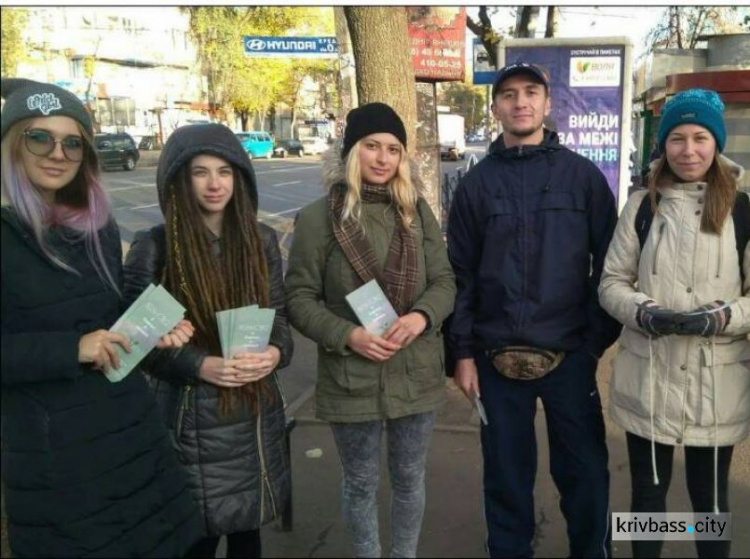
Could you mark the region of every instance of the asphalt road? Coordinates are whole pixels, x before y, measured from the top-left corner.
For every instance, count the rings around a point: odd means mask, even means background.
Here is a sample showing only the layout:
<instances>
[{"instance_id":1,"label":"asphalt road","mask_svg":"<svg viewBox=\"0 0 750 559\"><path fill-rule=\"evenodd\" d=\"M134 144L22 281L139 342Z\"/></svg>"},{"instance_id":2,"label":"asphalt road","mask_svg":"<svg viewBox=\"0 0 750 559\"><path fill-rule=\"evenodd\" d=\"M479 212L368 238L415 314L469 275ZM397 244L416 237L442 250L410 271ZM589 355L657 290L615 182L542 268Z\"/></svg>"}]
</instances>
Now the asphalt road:
<instances>
[{"instance_id":1,"label":"asphalt road","mask_svg":"<svg viewBox=\"0 0 750 559\"><path fill-rule=\"evenodd\" d=\"M321 177L321 159L317 156L300 158L272 159L257 159L253 161L258 183L260 212L259 219L277 229L281 235L290 230L295 215L298 210L324 194ZM133 171L107 171L102 174L104 184L113 201L116 220L120 226L123 241L130 243L136 231L150 227L163 221L158 204L155 183L156 168L140 165ZM466 161L446 161L441 164L441 173L455 174L457 169L465 168ZM474 154L481 159L486 148L486 144L473 144L467 147L467 155Z\"/></svg>"}]
</instances>

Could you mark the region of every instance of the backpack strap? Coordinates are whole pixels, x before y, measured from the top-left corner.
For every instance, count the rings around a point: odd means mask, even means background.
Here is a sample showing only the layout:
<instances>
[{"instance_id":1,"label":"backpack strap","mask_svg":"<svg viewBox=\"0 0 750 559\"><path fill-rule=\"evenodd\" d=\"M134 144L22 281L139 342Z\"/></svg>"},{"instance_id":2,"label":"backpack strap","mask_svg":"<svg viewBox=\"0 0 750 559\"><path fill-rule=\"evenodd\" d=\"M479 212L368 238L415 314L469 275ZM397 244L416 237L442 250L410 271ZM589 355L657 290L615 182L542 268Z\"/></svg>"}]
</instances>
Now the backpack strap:
<instances>
[{"instance_id":1,"label":"backpack strap","mask_svg":"<svg viewBox=\"0 0 750 559\"><path fill-rule=\"evenodd\" d=\"M750 240L750 196L744 192L738 190L732 212L740 272L743 284L745 278L743 266L744 254L745 247ZM642 251L648 236L653 219L653 214L650 202L650 198L647 194L643 199L636 214L635 223L635 229L638 237L641 250ZM658 206L661 196L658 192L656 198Z\"/></svg>"},{"instance_id":2,"label":"backpack strap","mask_svg":"<svg viewBox=\"0 0 750 559\"><path fill-rule=\"evenodd\" d=\"M642 200L635 217L635 228L639 241L641 251L642 251L648 236L654 215L652 210L650 196L647 194ZM656 197L657 206L661 198L661 194L657 192Z\"/></svg>"},{"instance_id":3,"label":"backpack strap","mask_svg":"<svg viewBox=\"0 0 750 559\"><path fill-rule=\"evenodd\" d=\"M738 191L733 208L732 215L734 223L738 261L740 265L740 273L743 285L745 278L743 264L745 247L750 240L750 197L746 192Z\"/></svg>"}]
</instances>

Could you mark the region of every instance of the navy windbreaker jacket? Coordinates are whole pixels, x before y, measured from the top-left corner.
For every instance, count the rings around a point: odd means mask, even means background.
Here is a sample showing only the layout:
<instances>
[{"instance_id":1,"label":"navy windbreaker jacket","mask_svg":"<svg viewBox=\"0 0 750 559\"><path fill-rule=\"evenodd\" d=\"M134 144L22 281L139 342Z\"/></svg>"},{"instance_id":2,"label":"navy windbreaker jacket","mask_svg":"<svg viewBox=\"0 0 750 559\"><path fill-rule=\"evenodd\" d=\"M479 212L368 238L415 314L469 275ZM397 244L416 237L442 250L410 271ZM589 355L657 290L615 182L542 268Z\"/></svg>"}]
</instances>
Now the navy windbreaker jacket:
<instances>
[{"instance_id":1,"label":"navy windbreaker jacket","mask_svg":"<svg viewBox=\"0 0 750 559\"><path fill-rule=\"evenodd\" d=\"M449 256L455 272L458 290L453 320L450 328L449 343L455 359L472 357L474 351L517 345L525 345L557 351L585 350L599 357L617 338L622 327L599 306L597 291L605 257L617 220L615 200L603 174L592 162L559 144L557 133L547 130L541 145L506 148L501 135L490 147L490 153L468 173L457 189L450 211L448 234Z\"/></svg>"}]
</instances>

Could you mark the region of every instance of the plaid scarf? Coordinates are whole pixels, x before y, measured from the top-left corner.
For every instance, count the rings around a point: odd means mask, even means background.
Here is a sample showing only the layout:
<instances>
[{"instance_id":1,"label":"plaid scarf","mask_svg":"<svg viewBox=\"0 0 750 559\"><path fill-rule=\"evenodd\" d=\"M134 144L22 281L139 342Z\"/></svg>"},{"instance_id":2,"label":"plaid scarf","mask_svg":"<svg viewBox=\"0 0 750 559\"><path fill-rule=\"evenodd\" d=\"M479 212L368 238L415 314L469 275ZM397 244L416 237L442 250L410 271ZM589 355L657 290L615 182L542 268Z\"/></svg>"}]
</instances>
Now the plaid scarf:
<instances>
[{"instance_id":1,"label":"plaid scarf","mask_svg":"<svg viewBox=\"0 0 750 559\"><path fill-rule=\"evenodd\" d=\"M375 279L381 287L399 316L404 314L412 307L418 276L417 249L414 235L404 230L401 215L396 211L396 221L383 272L379 269L374 251L361 228L354 220L350 219L343 223L341 221L347 189L345 185L340 184L331 189L329 196L329 208L334 234L348 260L363 283ZM392 203L388 187L362 184L361 199L363 203Z\"/></svg>"}]
</instances>

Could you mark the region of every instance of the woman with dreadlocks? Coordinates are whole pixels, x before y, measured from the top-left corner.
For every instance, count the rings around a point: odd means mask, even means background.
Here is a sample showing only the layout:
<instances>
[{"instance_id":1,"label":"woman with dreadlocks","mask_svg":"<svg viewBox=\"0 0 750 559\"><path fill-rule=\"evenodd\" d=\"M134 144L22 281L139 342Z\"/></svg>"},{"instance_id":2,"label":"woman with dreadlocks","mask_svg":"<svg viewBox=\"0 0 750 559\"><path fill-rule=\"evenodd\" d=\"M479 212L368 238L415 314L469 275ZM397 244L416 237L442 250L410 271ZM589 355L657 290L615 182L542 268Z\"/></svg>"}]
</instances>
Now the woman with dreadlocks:
<instances>
[{"instance_id":1,"label":"woman with dreadlocks","mask_svg":"<svg viewBox=\"0 0 750 559\"><path fill-rule=\"evenodd\" d=\"M228 535L227 557L261 557L260 527L280 514L290 488L290 471L285 456L285 420L280 385L274 371L289 364L293 345L284 310L281 258L274 230L257 222L257 190L252 164L234 134L222 124L190 125L175 130L164 147L157 170L157 189L165 224L137 233L125 264L126 298L134 299L151 282L160 282L185 306L196 331L192 343L176 351L164 350L154 354L145 367L181 460L190 473L194 492L203 510L207 537L195 546L186 557L214 557L220 535ZM215 312L252 305L277 310L268 349L259 353L241 353L223 359Z\"/></svg>"}]
</instances>

